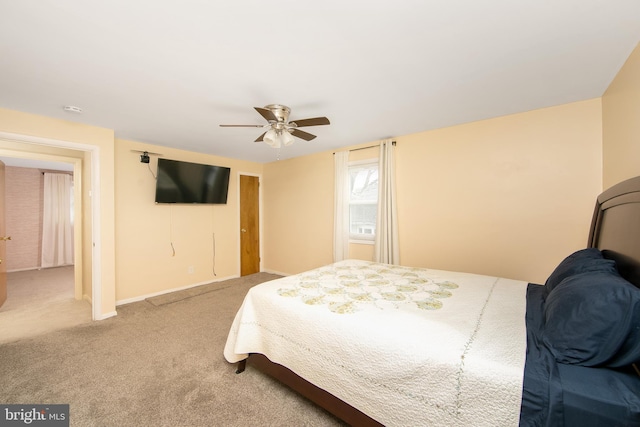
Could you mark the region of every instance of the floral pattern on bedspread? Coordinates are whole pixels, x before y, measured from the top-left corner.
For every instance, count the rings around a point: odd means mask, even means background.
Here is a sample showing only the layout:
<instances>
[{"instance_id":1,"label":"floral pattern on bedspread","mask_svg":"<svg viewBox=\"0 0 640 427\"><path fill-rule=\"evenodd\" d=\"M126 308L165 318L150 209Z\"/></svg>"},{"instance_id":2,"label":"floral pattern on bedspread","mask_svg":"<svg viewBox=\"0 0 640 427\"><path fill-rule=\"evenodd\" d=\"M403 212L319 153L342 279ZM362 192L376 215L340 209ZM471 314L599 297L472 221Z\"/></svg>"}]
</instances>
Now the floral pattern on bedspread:
<instances>
[{"instance_id":1,"label":"floral pattern on bedspread","mask_svg":"<svg viewBox=\"0 0 640 427\"><path fill-rule=\"evenodd\" d=\"M295 298L308 305L323 305L336 314L347 314L356 312L366 305L381 309L390 308L411 308L421 310L436 310L442 308L445 299L453 296L453 291L458 288L457 284L441 278L434 272L425 269L369 263L353 266L331 265L297 275L296 281L278 289L277 293L282 297Z\"/></svg>"}]
</instances>

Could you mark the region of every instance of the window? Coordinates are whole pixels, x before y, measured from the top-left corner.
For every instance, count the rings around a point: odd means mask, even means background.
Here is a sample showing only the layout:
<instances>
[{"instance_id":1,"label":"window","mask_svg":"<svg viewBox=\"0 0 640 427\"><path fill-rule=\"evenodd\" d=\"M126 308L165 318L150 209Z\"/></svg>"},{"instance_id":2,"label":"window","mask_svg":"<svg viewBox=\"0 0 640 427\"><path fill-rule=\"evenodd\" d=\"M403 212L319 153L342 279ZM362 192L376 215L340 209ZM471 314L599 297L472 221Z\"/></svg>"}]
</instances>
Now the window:
<instances>
[{"instance_id":1,"label":"window","mask_svg":"<svg viewBox=\"0 0 640 427\"><path fill-rule=\"evenodd\" d=\"M349 210L350 240L359 240L371 242L375 240L378 193L378 160L369 160L362 162L349 163Z\"/></svg>"}]
</instances>

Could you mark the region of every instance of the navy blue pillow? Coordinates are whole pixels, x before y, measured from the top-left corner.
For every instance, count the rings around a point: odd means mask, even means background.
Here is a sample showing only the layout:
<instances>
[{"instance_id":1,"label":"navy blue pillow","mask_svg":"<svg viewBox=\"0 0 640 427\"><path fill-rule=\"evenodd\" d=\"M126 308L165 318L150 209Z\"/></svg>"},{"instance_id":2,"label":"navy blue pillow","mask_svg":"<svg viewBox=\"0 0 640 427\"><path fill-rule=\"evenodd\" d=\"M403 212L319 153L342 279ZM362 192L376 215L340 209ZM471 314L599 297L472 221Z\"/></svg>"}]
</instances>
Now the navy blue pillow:
<instances>
[{"instance_id":1,"label":"navy blue pillow","mask_svg":"<svg viewBox=\"0 0 640 427\"><path fill-rule=\"evenodd\" d=\"M609 273L613 273L617 272L615 262L604 258L600 250L596 248L587 248L575 252L567 257L559 264L546 281L545 285L547 292L551 292L562 280L573 275L588 272L596 272L600 271Z\"/></svg>"},{"instance_id":2,"label":"navy blue pillow","mask_svg":"<svg viewBox=\"0 0 640 427\"><path fill-rule=\"evenodd\" d=\"M586 366L596 366L619 367L640 361L640 290L616 273L598 272L588 272L574 275L566 278L549 293L546 299L544 310L545 321L544 340L551 350L558 362Z\"/></svg>"}]
</instances>

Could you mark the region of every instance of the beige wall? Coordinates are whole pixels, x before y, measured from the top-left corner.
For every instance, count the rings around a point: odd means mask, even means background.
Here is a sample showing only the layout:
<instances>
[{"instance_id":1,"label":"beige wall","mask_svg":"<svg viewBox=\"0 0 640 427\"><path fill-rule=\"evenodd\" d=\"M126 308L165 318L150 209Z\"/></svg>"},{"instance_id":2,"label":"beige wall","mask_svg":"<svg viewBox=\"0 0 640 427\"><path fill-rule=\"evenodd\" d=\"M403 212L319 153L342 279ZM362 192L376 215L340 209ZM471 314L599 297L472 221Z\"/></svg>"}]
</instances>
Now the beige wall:
<instances>
[{"instance_id":1,"label":"beige wall","mask_svg":"<svg viewBox=\"0 0 640 427\"><path fill-rule=\"evenodd\" d=\"M83 220L83 257L82 268L75 268L82 273L83 290L86 296L91 296L91 288L93 269L91 262L92 253L91 228L91 203L89 192L92 178L99 183L100 223L100 239L95 242L101 255L101 268L98 273L101 280L100 306L98 310L98 318L110 316L115 313L115 295L114 184L114 134L113 130L4 109L0 109L0 132L25 136L32 139L45 138L49 142L53 140L83 146L81 150L63 149L46 145L26 143L20 137L17 142L9 138L0 138L0 150L3 155L30 156L34 157L45 156L50 160L54 160L58 157L67 161L71 158L83 159L81 175ZM91 157L83 148L99 151L99 176L93 178L90 171Z\"/></svg>"},{"instance_id":2,"label":"beige wall","mask_svg":"<svg viewBox=\"0 0 640 427\"><path fill-rule=\"evenodd\" d=\"M594 201L601 188L601 101L596 99L395 138L401 264L494 275L542 283L556 264L571 251L585 246ZM266 230L265 267L274 272L297 273L332 261L333 205L333 157L331 151L265 165L265 210ZM352 246L350 256L371 259L371 247Z\"/></svg>"},{"instance_id":3,"label":"beige wall","mask_svg":"<svg viewBox=\"0 0 640 427\"><path fill-rule=\"evenodd\" d=\"M262 175L262 165L255 163L116 139L115 151L117 172L115 177L116 195L115 205L116 239L116 300L124 303L145 296L181 288L239 276L240 251L239 240L238 174ZM227 205L203 205L155 204L155 177L157 170L157 155L151 155L150 164L140 163L140 153L131 150L147 151L162 154L162 158L230 167L231 171ZM215 233L215 261L213 254Z\"/></svg>"},{"instance_id":4,"label":"beige wall","mask_svg":"<svg viewBox=\"0 0 640 427\"><path fill-rule=\"evenodd\" d=\"M323 153L270 163L264 165L264 185L263 189L264 201L264 268L270 271L288 274L295 273L332 262L333 232L333 158L331 151Z\"/></svg>"},{"instance_id":5,"label":"beige wall","mask_svg":"<svg viewBox=\"0 0 640 427\"><path fill-rule=\"evenodd\" d=\"M605 189L623 180L640 175L640 44L638 44L603 96L603 181Z\"/></svg>"},{"instance_id":6,"label":"beige wall","mask_svg":"<svg viewBox=\"0 0 640 427\"><path fill-rule=\"evenodd\" d=\"M542 283L558 262L574 250L585 247L595 198L601 190L601 104L599 98L397 138L397 163L398 209L401 259L403 264L492 275Z\"/></svg>"}]
</instances>

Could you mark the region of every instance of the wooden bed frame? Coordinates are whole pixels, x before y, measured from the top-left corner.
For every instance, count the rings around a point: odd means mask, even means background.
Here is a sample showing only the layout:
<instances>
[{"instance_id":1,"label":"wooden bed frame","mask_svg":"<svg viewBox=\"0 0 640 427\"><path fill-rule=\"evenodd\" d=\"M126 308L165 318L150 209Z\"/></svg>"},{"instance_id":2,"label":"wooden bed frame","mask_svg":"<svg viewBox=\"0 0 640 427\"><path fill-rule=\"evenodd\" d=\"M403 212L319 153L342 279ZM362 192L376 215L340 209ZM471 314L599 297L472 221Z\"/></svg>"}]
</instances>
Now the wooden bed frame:
<instances>
[{"instance_id":1,"label":"wooden bed frame","mask_svg":"<svg viewBox=\"0 0 640 427\"><path fill-rule=\"evenodd\" d=\"M598 196L589 235L588 246L600 249L605 257L616 261L616 266L621 275L636 286L640 288L640 177L635 177L615 185Z\"/></svg>"},{"instance_id":2,"label":"wooden bed frame","mask_svg":"<svg viewBox=\"0 0 640 427\"><path fill-rule=\"evenodd\" d=\"M620 274L636 286L640 288L640 176L620 183L603 192L597 199L588 239L587 246L600 249L606 258L615 260ZM382 426L382 424L324 390L312 384L285 367L272 362L265 355L254 353L248 358L238 363L237 373L243 372L247 363L279 381L347 423L356 426Z\"/></svg>"},{"instance_id":3,"label":"wooden bed frame","mask_svg":"<svg viewBox=\"0 0 640 427\"><path fill-rule=\"evenodd\" d=\"M257 353L252 353L248 359L238 362L237 374L243 372L247 361L254 367L266 374L278 380L304 397L308 399L350 425L355 426L370 427L383 425L365 414L324 390L307 381L282 365L272 362L264 355Z\"/></svg>"}]
</instances>

